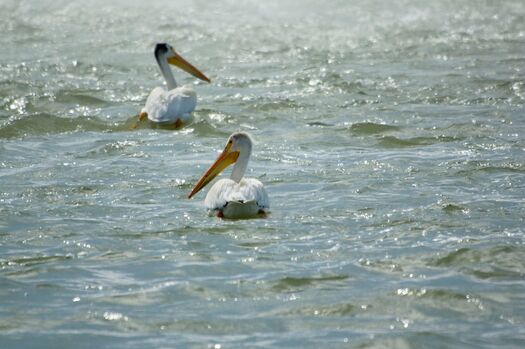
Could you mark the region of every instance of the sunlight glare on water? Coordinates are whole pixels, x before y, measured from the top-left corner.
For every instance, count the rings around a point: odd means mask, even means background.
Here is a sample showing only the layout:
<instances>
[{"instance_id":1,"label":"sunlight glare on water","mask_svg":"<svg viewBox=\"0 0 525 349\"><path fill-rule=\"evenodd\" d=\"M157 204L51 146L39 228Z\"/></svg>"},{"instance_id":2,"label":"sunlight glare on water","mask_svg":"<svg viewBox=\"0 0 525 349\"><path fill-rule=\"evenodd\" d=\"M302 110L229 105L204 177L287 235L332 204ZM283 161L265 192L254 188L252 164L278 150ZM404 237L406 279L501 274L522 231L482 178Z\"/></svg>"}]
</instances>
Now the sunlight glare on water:
<instances>
[{"instance_id":1,"label":"sunlight glare on water","mask_svg":"<svg viewBox=\"0 0 525 349\"><path fill-rule=\"evenodd\" d=\"M331 1L154 1L4 1L0 4L0 180L0 348L104 347L108 348L231 347L482 348L520 348L525 342L525 249L524 244L525 130L525 3L521 1ZM263 181L270 197L271 213L266 219L224 220L207 216L203 203L207 188L188 201L187 195L224 146L228 136L238 130L250 132L255 141L247 175ZM199 96L194 123L180 130L149 126L133 127L151 89L164 83L152 52L156 42L168 42L213 80L210 85L174 69L175 79L194 88Z\"/></svg>"}]
</instances>

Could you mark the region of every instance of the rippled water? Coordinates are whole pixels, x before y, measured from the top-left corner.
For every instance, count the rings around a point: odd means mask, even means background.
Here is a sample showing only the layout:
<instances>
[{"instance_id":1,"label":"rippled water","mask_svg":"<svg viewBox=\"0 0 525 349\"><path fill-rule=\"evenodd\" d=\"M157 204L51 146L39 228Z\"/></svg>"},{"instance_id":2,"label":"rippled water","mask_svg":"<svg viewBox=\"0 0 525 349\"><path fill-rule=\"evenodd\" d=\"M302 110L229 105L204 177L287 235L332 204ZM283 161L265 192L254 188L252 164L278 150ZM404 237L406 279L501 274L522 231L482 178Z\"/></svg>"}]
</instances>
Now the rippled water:
<instances>
[{"instance_id":1,"label":"rippled water","mask_svg":"<svg viewBox=\"0 0 525 349\"><path fill-rule=\"evenodd\" d=\"M0 348L159 348L176 347L215 348L273 347L436 348L517 348L525 345L525 198L525 3L521 1L329 1L133 1L3 1L0 5L0 249ZM271 201L271 215L266 219L228 221L207 217L203 205L204 192L187 201L188 191L223 146L230 132L246 129L257 139L249 173L265 182ZM152 54L153 44L168 41L213 80L209 85L176 71L179 81L193 85L200 96L194 124L179 131L144 127L130 130L150 90L162 81Z\"/></svg>"}]
</instances>

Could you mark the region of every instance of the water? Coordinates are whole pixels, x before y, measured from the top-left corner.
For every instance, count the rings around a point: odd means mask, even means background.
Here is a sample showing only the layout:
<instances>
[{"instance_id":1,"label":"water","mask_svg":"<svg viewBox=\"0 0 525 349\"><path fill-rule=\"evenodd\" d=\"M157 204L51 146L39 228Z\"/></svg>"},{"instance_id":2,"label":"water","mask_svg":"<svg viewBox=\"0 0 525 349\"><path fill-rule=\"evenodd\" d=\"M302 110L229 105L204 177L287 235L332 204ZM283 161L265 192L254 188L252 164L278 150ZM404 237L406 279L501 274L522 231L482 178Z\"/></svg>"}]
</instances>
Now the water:
<instances>
[{"instance_id":1,"label":"water","mask_svg":"<svg viewBox=\"0 0 525 349\"><path fill-rule=\"evenodd\" d=\"M524 244L525 130L525 3L521 1L333 1L328 4L316 1L116 1L3 1L0 5L0 277L0 348L172 348L318 347L341 348L520 348L525 344L525 248ZM203 205L204 191L191 201L185 197L233 131L249 131L256 140L249 175L264 181L271 200L271 215L266 219L228 221L207 217ZM195 123L179 131L143 127L129 130L151 89L163 81L151 53L155 42L169 42L213 80L209 85L176 71L178 81L193 85L199 96Z\"/></svg>"}]
</instances>

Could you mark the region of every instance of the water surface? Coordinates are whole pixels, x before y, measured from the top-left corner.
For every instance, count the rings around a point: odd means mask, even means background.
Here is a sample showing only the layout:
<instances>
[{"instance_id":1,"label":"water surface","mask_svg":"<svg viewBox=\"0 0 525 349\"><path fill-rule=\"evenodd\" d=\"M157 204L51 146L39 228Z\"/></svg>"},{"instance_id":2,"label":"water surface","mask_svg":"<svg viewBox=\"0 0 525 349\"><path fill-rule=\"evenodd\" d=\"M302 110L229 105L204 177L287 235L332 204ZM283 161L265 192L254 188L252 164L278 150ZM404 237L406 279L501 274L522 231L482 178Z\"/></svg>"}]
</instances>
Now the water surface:
<instances>
[{"instance_id":1,"label":"water surface","mask_svg":"<svg viewBox=\"0 0 525 349\"><path fill-rule=\"evenodd\" d=\"M0 7L0 208L0 347L148 348L187 347L204 348L289 347L372 348L519 348L525 344L525 248L524 244L525 190L525 4L521 1L434 1L334 1L327 4L314 1L174 1L136 2L3 1ZM203 206L204 192L187 201L187 194L232 133L239 130L251 132L256 141L248 175L265 182L273 211L267 219L227 221L207 216ZM192 85L200 96L193 124L179 131L145 127L130 129L150 90L163 82L152 53L155 42L168 42L212 79L211 85L175 71L178 82Z\"/></svg>"}]
</instances>

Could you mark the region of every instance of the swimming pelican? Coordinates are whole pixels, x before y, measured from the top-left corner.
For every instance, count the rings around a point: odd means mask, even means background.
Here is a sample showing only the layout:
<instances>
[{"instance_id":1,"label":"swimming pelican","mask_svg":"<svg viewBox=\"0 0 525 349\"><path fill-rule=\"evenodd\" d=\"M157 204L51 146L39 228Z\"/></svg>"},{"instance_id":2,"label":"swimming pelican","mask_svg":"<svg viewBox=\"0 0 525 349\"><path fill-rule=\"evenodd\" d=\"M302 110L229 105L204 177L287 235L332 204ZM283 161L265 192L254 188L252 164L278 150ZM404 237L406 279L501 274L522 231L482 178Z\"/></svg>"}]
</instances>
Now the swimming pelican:
<instances>
[{"instance_id":1,"label":"swimming pelican","mask_svg":"<svg viewBox=\"0 0 525 349\"><path fill-rule=\"evenodd\" d=\"M247 133L239 132L230 136L223 151L216 160L204 174L200 179L187 198L190 198L198 192L211 181L228 166L235 163L233 170L229 179L223 178L216 182L208 192L205 199L205 205L210 215L215 215L222 218L250 218L260 216L264 216L269 208L269 201L267 193L262 184L259 180L252 178L243 178L251 154L252 146L252 139Z\"/></svg>"},{"instance_id":2,"label":"swimming pelican","mask_svg":"<svg viewBox=\"0 0 525 349\"><path fill-rule=\"evenodd\" d=\"M189 86L178 87L168 63L176 66L194 76L210 83L210 79L179 55L169 44L163 43L158 43L155 48L154 53L156 59L167 84L167 89L160 87L153 89L146 101L146 105L142 110L139 116L139 121L145 120L146 118L153 122L178 127L188 123L192 120L192 113L195 108L197 100L195 91Z\"/></svg>"}]
</instances>

